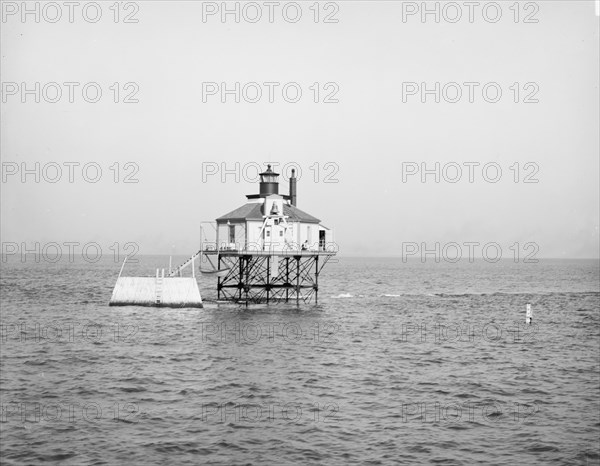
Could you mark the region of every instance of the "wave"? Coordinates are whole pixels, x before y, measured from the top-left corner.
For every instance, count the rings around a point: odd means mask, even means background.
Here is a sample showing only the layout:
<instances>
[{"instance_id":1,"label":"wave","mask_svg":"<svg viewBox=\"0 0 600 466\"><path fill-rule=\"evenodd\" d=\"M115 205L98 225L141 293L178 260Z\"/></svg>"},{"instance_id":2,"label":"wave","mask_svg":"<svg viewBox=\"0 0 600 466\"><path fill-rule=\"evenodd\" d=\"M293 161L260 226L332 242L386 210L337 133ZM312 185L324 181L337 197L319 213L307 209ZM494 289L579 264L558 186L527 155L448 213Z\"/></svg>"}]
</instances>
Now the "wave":
<instances>
[{"instance_id":1,"label":"wave","mask_svg":"<svg viewBox=\"0 0 600 466\"><path fill-rule=\"evenodd\" d=\"M386 293L375 295L366 295L366 297L394 298L401 297L424 297L447 298L459 298L495 296L558 296L600 296L600 292L596 291L558 291L536 292L526 292L520 291L518 292L434 292ZM343 295L331 296L335 298L342 297L354 297L348 294ZM362 297L365 295L358 295Z\"/></svg>"},{"instance_id":2,"label":"wave","mask_svg":"<svg viewBox=\"0 0 600 466\"><path fill-rule=\"evenodd\" d=\"M451 298L477 296L520 296L518 295L527 296L544 296L559 295L568 296L575 295L580 296L585 295L600 296L600 292L596 291L546 291L542 292L538 291L533 292L521 291L517 291L515 292L474 292L452 293L434 293L433 295L438 297L447 298L447 297Z\"/></svg>"}]
</instances>

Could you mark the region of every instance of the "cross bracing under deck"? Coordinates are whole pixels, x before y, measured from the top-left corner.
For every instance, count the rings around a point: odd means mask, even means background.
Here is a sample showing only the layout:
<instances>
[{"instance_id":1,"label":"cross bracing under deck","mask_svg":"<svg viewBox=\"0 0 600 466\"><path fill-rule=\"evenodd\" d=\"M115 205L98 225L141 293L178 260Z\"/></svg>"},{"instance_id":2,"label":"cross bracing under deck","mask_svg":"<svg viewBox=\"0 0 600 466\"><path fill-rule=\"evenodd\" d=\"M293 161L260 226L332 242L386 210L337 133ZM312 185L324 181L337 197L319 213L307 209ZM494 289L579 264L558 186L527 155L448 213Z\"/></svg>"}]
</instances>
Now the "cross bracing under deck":
<instances>
[{"instance_id":1,"label":"cross bracing under deck","mask_svg":"<svg viewBox=\"0 0 600 466\"><path fill-rule=\"evenodd\" d=\"M306 303L318 300L318 280L319 272L336 252L314 251L285 251L281 252L261 251L224 251L206 250L202 252L210 261L210 256L217 256L217 270L222 271L227 270L226 274L218 277L217 291L219 300L250 303L260 303L276 301L293 301Z\"/></svg>"}]
</instances>

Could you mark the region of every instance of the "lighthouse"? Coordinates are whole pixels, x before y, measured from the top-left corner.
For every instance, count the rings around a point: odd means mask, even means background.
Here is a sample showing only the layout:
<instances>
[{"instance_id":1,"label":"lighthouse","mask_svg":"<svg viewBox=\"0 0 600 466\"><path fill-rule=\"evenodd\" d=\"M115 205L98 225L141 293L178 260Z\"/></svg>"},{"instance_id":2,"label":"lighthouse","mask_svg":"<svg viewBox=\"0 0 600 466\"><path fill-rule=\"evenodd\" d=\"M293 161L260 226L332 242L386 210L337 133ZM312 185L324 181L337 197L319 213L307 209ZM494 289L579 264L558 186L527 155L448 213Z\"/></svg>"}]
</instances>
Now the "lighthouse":
<instances>
[{"instance_id":1,"label":"lighthouse","mask_svg":"<svg viewBox=\"0 0 600 466\"><path fill-rule=\"evenodd\" d=\"M248 194L243 205L217 218L214 226L216 241L206 241L203 236L201 248L202 261L209 263L217 277L218 300L241 302L254 302L289 301L304 302L317 301L319 272L336 251L332 230L321 223L320 219L297 207L297 177L292 169L287 196L279 192L279 175L268 165L266 170L260 174L258 193Z\"/></svg>"},{"instance_id":2,"label":"lighthouse","mask_svg":"<svg viewBox=\"0 0 600 466\"><path fill-rule=\"evenodd\" d=\"M170 260L168 272L157 270L155 277L121 277L127 258L123 262L109 305L134 305L180 307L202 307L202 301L195 275L194 264L199 261L203 279L217 278L217 300L222 301L256 303L277 301L317 302L319 274L324 266L337 252L333 237L333 231L322 224L321 220L297 208L297 180L293 169L289 182L289 195L279 194L279 175L268 165L266 170L260 174L259 193L247 195L245 204L209 223L208 231L215 232L215 239L209 240L205 235L206 227L201 228L201 249L176 268L172 269ZM191 277L182 277L182 271L191 266Z\"/></svg>"},{"instance_id":3,"label":"lighthouse","mask_svg":"<svg viewBox=\"0 0 600 466\"><path fill-rule=\"evenodd\" d=\"M216 219L217 227L217 242L220 250L254 251L258 250L274 252L282 251L325 251L333 242L333 231L321 224L321 220L297 208L297 180L293 169L289 182L289 195L279 195L279 174L274 172L269 164L265 172L260 173L259 193L246 195L247 203Z\"/></svg>"}]
</instances>

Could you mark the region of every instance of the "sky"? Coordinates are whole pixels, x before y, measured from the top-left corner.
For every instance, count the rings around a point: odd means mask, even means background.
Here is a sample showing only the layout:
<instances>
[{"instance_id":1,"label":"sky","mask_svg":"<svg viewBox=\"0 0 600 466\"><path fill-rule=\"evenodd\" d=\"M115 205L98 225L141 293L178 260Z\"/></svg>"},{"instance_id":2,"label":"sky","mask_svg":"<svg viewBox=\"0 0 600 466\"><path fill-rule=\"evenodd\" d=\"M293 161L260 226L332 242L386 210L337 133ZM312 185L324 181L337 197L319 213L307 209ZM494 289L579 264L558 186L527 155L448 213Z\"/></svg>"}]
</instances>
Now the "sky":
<instances>
[{"instance_id":1,"label":"sky","mask_svg":"<svg viewBox=\"0 0 600 466\"><path fill-rule=\"evenodd\" d=\"M198 249L200 221L211 221L245 203L245 195L257 192L256 167L272 163L287 175L293 166L298 170L298 206L332 228L341 254L353 256L398 256L410 243L429 248L456 243L499 244L505 258L513 258L514 243L522 256L535 250L536 258L599 258L599 22L596 1L554 1L503 2L470 12L464 2L427 2L427 8L440 13L421 16L421 2L360 1L279 3L270 19L266 2L228 2L227 7L241 14L221 16L221 2L142 1L117 4L99 2L99 9L85 1L71 15L64 2L26 2L33 12L22 17L21 2L2 2L1 42L1 234L3 243L96 242L106 249L113 244L137 243L141 254L191 254ZM287 181L282 179L279 193L288 193Z\"/></svg>"}]
</instances>

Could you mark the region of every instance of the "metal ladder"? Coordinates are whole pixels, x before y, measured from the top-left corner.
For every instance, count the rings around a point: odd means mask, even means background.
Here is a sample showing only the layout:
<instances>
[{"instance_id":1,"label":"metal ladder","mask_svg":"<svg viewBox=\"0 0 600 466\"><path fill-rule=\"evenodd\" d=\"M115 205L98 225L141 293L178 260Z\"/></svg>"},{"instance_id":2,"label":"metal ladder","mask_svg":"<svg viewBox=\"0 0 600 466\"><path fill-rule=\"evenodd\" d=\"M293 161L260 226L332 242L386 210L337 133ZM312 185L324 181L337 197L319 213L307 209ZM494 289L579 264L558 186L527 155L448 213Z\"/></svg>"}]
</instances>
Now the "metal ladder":
<instances>
[{"instance_id":1,"label":"metal ladder","mask_svg":"<svg viewBox=\"0 0 600 466\"><path fill-rule=\"evenodd\" d=\"M162 269L162 272L160 276L159 273L159 269L156 270L155 291L155 304L159 305L162 303L164 278L164 269Z\"/></svg>"}]
</instances>

